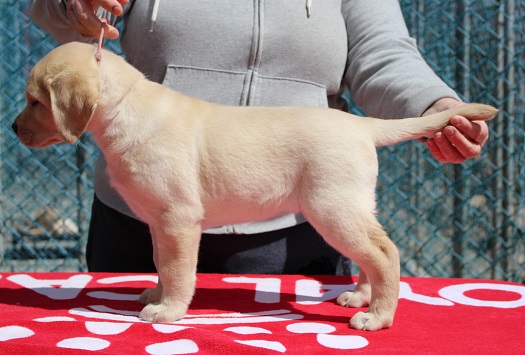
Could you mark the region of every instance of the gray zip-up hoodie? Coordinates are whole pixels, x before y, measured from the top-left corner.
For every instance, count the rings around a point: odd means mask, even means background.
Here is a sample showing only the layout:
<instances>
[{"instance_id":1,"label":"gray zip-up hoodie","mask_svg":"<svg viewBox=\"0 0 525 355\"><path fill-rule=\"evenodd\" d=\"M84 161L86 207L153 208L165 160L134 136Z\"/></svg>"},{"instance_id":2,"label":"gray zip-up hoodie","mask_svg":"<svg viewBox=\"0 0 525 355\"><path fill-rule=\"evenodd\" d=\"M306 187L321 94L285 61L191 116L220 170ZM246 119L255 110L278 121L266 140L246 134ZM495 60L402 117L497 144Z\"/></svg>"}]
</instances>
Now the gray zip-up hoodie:
<instances>
[{"instance_id":1,"label":"gray zip-up hoodie","mask_svg":"<svg viewBox=\"0 0 525 355\"><path fill-rule=\"evenodd\" d=\"M456 94L438 78L421 57L414 40L410 38L397 0L175 0L130 1L123 14L124 26L120 39L122 48L129 62L145 74L151 80L162 83L184 94L223 104L280 106L284 105L332 107L344 110L348 109L343 93L347 87L352 97L368 115L384 118L419 116L434 102L443 97L457 98ZM32 0L29 12L31 19L59 41L87 40L74 32L67 18L64 5L61 0ZM304 221L302 216L284 215L265 222L230 226L219 226L207 233L255 233L288 227ZM115 191L110 186L105 170L105 159L101 155L96 164L95 191L99 199L109 206L130 216L134 215Z\"/></svg>"}]
</instances>

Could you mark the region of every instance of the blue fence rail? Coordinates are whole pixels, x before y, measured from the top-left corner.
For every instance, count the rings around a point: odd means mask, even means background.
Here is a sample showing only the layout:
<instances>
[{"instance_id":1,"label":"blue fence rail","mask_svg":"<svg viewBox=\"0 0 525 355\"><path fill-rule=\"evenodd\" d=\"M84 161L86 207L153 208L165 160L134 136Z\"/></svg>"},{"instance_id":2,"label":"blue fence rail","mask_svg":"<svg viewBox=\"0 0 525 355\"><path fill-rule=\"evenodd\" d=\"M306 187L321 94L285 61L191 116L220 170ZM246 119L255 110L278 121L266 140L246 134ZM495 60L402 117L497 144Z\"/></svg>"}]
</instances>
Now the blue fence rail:
<instances>
[{"instance_id":1,"label":"blue fence rail","mask_svg":"<svg viewBox=\"0 0 525 355\"><path fill-rule=\"evenodd\" d=\"M492 104L502 111L490 124L490 139L480 156L460 165L443 165L435 161L423 146L414 141L379 149L380 173L378 185L378 207L380 219L399 248L402 256L402 273L406 275L505 279L520 282L525 281L525 48L525 0L508 1L484 0L462 1L440 0L400 0L410 33L415 37L426 60L437 73L466 100ZM0 219L0 271L51 270L85 270L84 251L93 189L92 180L94 161L98 151L88 134L75 147L62 144L40 151L27 149L20 144L9 127L24 104L24 89L28 72L38 60L57 44L31 22L24 14L28 1L0 0L0 9Z\"/></svg>"}]
</instances>

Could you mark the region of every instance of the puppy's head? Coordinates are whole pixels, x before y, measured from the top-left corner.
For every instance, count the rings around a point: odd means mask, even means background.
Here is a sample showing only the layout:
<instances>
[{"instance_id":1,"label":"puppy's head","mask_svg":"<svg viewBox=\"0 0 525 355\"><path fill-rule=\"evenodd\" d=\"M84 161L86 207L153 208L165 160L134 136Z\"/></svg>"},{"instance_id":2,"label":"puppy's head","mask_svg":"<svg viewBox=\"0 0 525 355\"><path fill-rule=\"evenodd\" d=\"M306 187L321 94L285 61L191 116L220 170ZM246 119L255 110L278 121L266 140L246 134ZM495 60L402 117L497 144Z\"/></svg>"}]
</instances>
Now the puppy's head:
<instances>
[{"instance_id":1,"label":"puppy's head","mask_svg":"<svg viewBox=\"0 0 525 355\"><path fill-rule=\"evenodd\" d=\"M96 110L100 94L100 72L94 56L96 49L93 45L78 43L70 43L56 48L48 54L34 67L29 76L26 92L27 105L15 120L12 126L22 143L29 147L36 148L41 148L64 141L71 144L75 142L85 130Z\"/></svg>"}]
</instances>

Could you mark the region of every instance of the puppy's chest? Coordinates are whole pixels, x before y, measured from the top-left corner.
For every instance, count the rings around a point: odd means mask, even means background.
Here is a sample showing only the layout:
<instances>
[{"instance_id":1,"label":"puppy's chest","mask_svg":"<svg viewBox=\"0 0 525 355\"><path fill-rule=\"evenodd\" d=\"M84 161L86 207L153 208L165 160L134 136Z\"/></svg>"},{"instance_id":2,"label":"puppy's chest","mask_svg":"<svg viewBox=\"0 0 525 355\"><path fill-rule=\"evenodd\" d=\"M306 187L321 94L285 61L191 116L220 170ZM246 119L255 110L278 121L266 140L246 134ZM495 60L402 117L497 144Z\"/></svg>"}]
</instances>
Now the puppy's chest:
<instances>
[{"instance_id":1,"label":"puppy's chest","mask_svg":"<svg viewBox=\"0 0 525 355\"><path fill-rule=\"evenodd\" d=\"M107 166L107 171L113 185L125 198L127 194L140 196L146 193L156 195L165 194L176 186L183 184L195 179L194 174L195 166L188 163L189 159L186 154L173 152L170 152L166 149L156 149L150 145L146 144L134 147L118 154L106 154Z\"/></svg>"}]
</instances>

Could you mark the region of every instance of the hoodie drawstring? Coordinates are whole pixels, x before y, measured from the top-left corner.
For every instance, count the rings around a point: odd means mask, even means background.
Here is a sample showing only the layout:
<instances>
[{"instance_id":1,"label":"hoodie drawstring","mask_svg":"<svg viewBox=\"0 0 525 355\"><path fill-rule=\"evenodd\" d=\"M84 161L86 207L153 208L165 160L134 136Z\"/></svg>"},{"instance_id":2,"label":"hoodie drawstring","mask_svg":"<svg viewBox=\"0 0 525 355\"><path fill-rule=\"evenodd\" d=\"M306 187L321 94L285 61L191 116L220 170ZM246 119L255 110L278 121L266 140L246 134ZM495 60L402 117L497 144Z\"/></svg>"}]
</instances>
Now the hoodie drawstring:
<instances>
[{"instance_id":1,"label":"hoodie drawstring","mask_svg":"<svg viewBox=\"0 0 525 355\"><path fill-rule=\"evenodd\" d=\"M154 3L151 18L151 23L150 32L153 32L155 23L156 23L159 7L160 0L155 0Z\"/></svg>"},{"instance_id":2,"label":"hoodie drawstring","mask_svg":"<svg viewBox=\"0 0 525 355\"><path fill-rule=\"evenodd\" d=\"M307 17L310 18L311 14L311 10L312 0L307 0L306 3L306 7Z\"/></svg>"}]
</instances>

